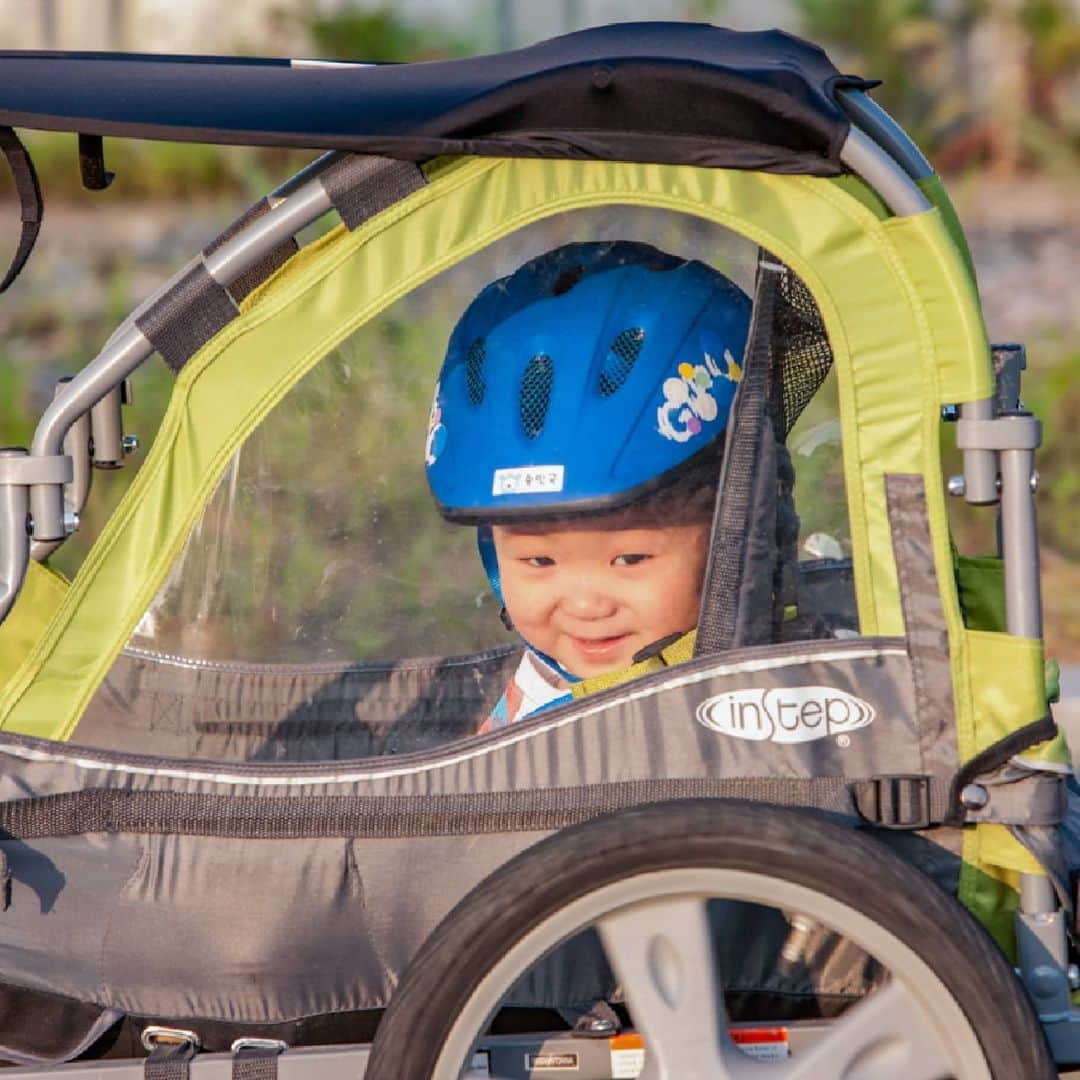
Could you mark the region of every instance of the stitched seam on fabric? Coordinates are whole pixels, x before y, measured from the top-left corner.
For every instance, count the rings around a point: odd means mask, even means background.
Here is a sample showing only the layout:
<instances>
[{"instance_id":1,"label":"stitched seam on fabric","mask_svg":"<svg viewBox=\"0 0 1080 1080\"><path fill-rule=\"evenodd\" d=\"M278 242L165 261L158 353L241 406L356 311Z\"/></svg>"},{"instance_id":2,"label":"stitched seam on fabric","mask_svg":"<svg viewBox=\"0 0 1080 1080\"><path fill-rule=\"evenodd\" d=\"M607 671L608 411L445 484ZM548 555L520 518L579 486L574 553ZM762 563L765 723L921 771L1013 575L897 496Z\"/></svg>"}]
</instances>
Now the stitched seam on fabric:
<instances>
[{"instance_id":1,"label":"stitched seam on fabric","mask_svg":"<svg viewBox=\"0 0 1080 1080\"><path fill-rule=\"evenodd\" d=\"M911 595L913 584L911 580L911 569L907 561L896 552L896 545L906 542L901 523L896 519L906 517L906 507L896 507L888 486L888 476L882 479L886 486L886 504L893 534L894 556L905 624L904 629L908 644L908 655L911 662L911 675L914 693L916 717L925 716L929 705L920 659L915 655L916 647L912 640L912 629L906 617L912 608ZM919 742L920 765L921 771L926 771L923 741L920 737Z\"/></svg>"},{"instance_id":2,"label":"stitched seam on fabric","mask_svg":"<svg viewBox=\"0 0 1080 1080\"><path fill-rule=\"evenodd\" d=\"M508 645L458 657L438 657L406 659L367 666L361 663L321 664L284 664L264 665L257 662L225 662L190 658L129 647L122 648L121 652L137 659L193 670L200 670L213 673L244 674L256 673L265 678L281 678L292 679L297 676L312 675L366 674L383 675L398 671L425 671L436 665L441 669L452 667L470 667L479 662L503 660L520 650L520 646Z\"/></svg>"},{"instance_id":3,"label":"stitched seam on fabric","mask_svg":"<svg viewBox=\"0 0 1080 1080\"><path fill-rule=\"evenodd\" d=\"M963 761L972 755L976 743L973 698L963 619L959 609L959 597L953 573L951 551L949 547L947 513L940 484L930 491L934 478L942 474L939 432L940 381L937 361L938 355L925 310L913 302L917 293L901 262L894 270L904 287L909 306L915 315L920 337L920 348L929 361L923 364L924 393L929 393L930 407L923 409L923 444L921 450L922 472L927 481L924 496L927 500L928 520L938 587L948 634L953 692L953 724L956 735L958 760ZM935 207L918 217L930 220L926 215L933 215L944 228L941 212ZM886 234L900 227L887 222L880 223ZM941 256L934 248L938 263Z\"/></svg>"},{"instance_id":4,"label":"stitched seam on fabric","mask_svg":"<svg viewBox=\"0 0 1080 1080\"><path fill-rule=\"evenodd\" d=\"M915 310L921 338L921 346L931 361L923 365L934 409L925 409L922 455L924 476L930 480L924 492L926 500L937 582L948 633L953 691L953 722L956 735L958 760L963 761L973 754L976 740L973 695L963 620L959 607L959 596L952 565L952 556L948 541L948 524L944 493L940 483L931 487L934 476L941 476L942 466L939 432L940 419L936 409L941 397L937 349L924 311L920 305ZM903 278L912 293L914 289L903 272ZM941 212L935 208L932 212L941 220Z\"/></svg>"},{"instance_id":5,"label":"stitched seam on fabric","mask_svg":"<svg viewBox=\"0 0 1080 1080\"><path fill-rule=\"evenodd\" d=\"M933 536L928 515L920 512L926 506L924 478L918 474L892 474L887 477L887 506L894 539L894 551L898 540L909 545L922 542L914 530L924 531L930 547L935 615L940 616L945 636L946 659L949 663L947 672L948 702L942 702L928 692L925 682L927 671L939 662L940 656L934 642L925 636L935 628L927 624L905 627L910 646L917 707L926 709L926 716L940 721L932 740L948 740L953 758L953 770L961 764L955 738L956 708L951 659L952 643L933 548ZM896 561L905 621L913 607L921 583L914 575L916 569L897 554ZM922 507L911 505L908 489L917 490ZM920 750L927 749L924 740L926 736L920 720ZM888 490L891 485L895 496ZM897 532L895 522L901 526Z\"/></svg>"},{"instance_id":6,"label":"stitched seam on fabric","mask_svg":"<svg viewBox=\"0 0 1080 1080\"><path fill-rule=\"evenodd\" d=\"M530 722L528 731L510 733L513 727L506 728L497 740L445 758L401 769L294 777L268 776L262 777L221 771L205 771L142 767L83 758L64 752L45 752L23 747L4 747L0 753L25 760L40 761L58 761L85 769L136 775L149 775L220 783L262 786L298 786L302 784L352 783L393 778L435 771L488 755L507 746L538 737L599 714L653 695L726 675L752 673L809 663L880 658L890 656L908 657L907 648L852 649L749 661L732 665L720 665L624 694L535 727Z\"/></svg>"},{"instance_id":7,"label":"stitched seam on fabric","mask_svg":"<svg viewBox=\"0 0 1080 1080\"><path fill-rule=\"evenodd\" d=\"M382 970L383 977L388 981L392 969L379 945L372 928L372 923L366 897L366 891L355 850L358 841L354 839L347 839L345 843L346 849L346 861L348 873L354 882L356 893L363 916L366 937L375 956Z\"/></svg>"},{"instance_id":8,"label":"stitched seam on fabric","mask_svg":"<svg viewBox=\"0 0 1080 1080\"><path fill-rule=\"evenodd\" d=\"M107 951L114 918L119 906L118 902L110 905L102 935L100 957L100 976L97 1003L109 1008L117 1008L114 997L106 980L106 969ZM150 849L154 842L153 838L139 842L139 857L135 860L131 871L125 878L116 894L116 901L118 901L135 880L144 874L151 858Z\"/></svg>"}]
</instances>

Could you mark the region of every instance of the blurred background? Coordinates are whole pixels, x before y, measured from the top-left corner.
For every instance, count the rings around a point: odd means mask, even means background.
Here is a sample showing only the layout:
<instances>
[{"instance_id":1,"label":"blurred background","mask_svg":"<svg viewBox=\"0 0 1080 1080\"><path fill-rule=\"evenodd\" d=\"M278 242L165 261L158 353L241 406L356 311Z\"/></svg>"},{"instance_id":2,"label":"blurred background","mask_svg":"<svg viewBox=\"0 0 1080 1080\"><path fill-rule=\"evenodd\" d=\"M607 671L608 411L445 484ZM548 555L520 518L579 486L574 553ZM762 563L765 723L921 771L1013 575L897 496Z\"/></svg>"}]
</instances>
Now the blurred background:
<instances>
[{"instance_id":1,"label":"blurred background","mask_svg":"<svg viewBox=\"0 0 1080 1080\"><path fill-rule=\"evenodd\" d=\"M1029 360L1024 399L1045 421L1039 502L1049 652L1076 666L1080 658L1080 351L1080 0L548 0L398 0L388 3L335 0L250 0L229 6L213 0L0 0L0 48L269 55L395 61L463 56L521 46L586 26L641 19L687 19L746 29L779 27L822 44L841 70L885 81L873 94L905 127L944 175L973 250L991 340L1026 342ZM118 174L111 189L93 194L80 188L75 136L23 132L41 178L47 211L37 250L20 279L0 301L0 444L26 444L58 377L84 366L127 312L246 206L315 155L281 151L106 140L106 164ZM140 453L119 473L97 473L83 528L54 560L71 574L145 455ZM127 422L148 449L172 379L157 361L138 377L135 404ZM0 242L10 248L17 236L18 208L7 176L0 186ZM986 526L957 517L961 549L986 547Z\"/></svg>"}]
</instances>

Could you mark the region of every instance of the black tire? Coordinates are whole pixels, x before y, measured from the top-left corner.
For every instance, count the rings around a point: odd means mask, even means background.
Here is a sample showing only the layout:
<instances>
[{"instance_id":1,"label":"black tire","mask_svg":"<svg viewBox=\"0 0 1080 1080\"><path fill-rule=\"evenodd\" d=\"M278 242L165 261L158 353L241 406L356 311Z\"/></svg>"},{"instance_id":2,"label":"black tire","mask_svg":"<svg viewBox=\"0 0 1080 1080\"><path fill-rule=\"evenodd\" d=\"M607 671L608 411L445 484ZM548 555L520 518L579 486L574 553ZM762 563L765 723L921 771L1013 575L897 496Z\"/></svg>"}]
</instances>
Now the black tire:
<instances>
[{"instance_id":1,"label":"black tire","mask_svg":"<svg viewBox=\"0 0 1080 1080\"><path fill-rule=\"evenodd\" d=\"M958 903L917 870L870 837L829 823L816 814L730 800L686 800L624 810L562 831L520 854L472 890L439 925L411 963L379 1026L366 1074L369 1080L431 1080L451 1029L488 971L531 931L570 903L607 885L650 872L702 867L755 872L812 889L859 911L904 945L934 971L968 1022L994 1080L1032 1080L1057 1076L1041 1028L1019 980L992 939Z\"/></svg>"}]
</instances>

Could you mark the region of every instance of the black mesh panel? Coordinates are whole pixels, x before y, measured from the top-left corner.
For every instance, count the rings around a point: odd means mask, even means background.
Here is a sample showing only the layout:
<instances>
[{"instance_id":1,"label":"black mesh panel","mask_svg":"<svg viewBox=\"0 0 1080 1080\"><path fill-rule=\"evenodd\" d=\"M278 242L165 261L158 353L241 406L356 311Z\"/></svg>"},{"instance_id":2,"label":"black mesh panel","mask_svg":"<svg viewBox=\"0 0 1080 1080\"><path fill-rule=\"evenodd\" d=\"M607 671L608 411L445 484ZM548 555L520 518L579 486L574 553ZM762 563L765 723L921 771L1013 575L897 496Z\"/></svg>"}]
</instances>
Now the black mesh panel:
<instances>
[{"instance_id":1,"label":"black mesh panel","mask_svg":"<svg viewBox=\"0 0 1080 1080\"><path fill-rule=\"evenodd\" d=\"M806 285L788 268L779 277L773 336L782 386L782 404L779 411L783 421L783 438L787 436L805 407L823 383L832 365L833 356L819 309Z\"/></svg>"},{"instance_id":2,"label":"black mesh panel","mask_svg":"<svg viewBox=\"0 0 1080 1080\"><path fill-rule=\"evenodd\" d=\"M601 370L599 378L599 393L607 398L619 390L629 376L644 344L645 336L644 330L640 328L629 328L620 332L612 343Z\"/></svg>"},{"instance_id":3,"label":"black mesh panel","mask_svg":"<svg viewBox=\"0 0 1080 1080\"><path fill-rule=\"evenodd\" d=\"M817 304L803 282L785 265L762 250L750 334L744 359L744 374L738 390L728 430L720 493L713 527L710 562L704 585L695 652L699 656L778 639L784 635L784 606L797 600L797 543L799 524L793 501L794 473L784 441L801 413L822 384L832 365L832 353Z\"/></svg>"},{"instance_id":4,"label":"black mesh panel","mask_svg":"<svg viewBox=\"0 0 1080 1080\"><path fill-rule=\"evenodd\" d=\"M542 430L546 419L553 382L553 364L550 357L542 353L533 357L527 365L522 379L520 391L520 411L522 426L527 437L536 438Z\"/></svg>"},{"instance_id":5,"label":"black mesh panel","mask_svg":"<svg viewBox=\"0 0 1080 1080\"><path fill-rule=\"evenodd\" d=\"M486 357L486 348L483 339L478 338L470 345L466 359L466 386L469 399L474 406L480 405L484 398L486 387L486 381L483 374L483 368Z\"/></svg>"}]
</instances>

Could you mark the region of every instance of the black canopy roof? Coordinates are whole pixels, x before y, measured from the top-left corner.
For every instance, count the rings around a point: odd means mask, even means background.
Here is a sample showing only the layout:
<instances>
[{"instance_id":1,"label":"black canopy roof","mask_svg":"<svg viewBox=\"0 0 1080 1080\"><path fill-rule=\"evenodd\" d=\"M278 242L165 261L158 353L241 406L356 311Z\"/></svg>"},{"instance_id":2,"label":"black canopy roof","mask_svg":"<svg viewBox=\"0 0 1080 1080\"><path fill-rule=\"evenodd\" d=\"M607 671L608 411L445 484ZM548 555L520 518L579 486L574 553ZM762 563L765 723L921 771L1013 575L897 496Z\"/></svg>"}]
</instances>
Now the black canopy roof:
<instances>
[{"instance_id":1,"label":"black canopy roof","mask_svg":"<svg viewBox=\"0 0 1080 1080\"><path fill-rule=\"evenodd\" d=\"M837 156L849 126L833 95L838 86L868 87L875 84L840 74L821 49L780 31L742 32L685 23L636 23L589 29L506 54L400 65L319 65L287 60L102 53L0 52L0 125L154 139L350 150L418 160L445 153L654 161L830 175L845 171Z\"/></svg>"}]
</instances>

